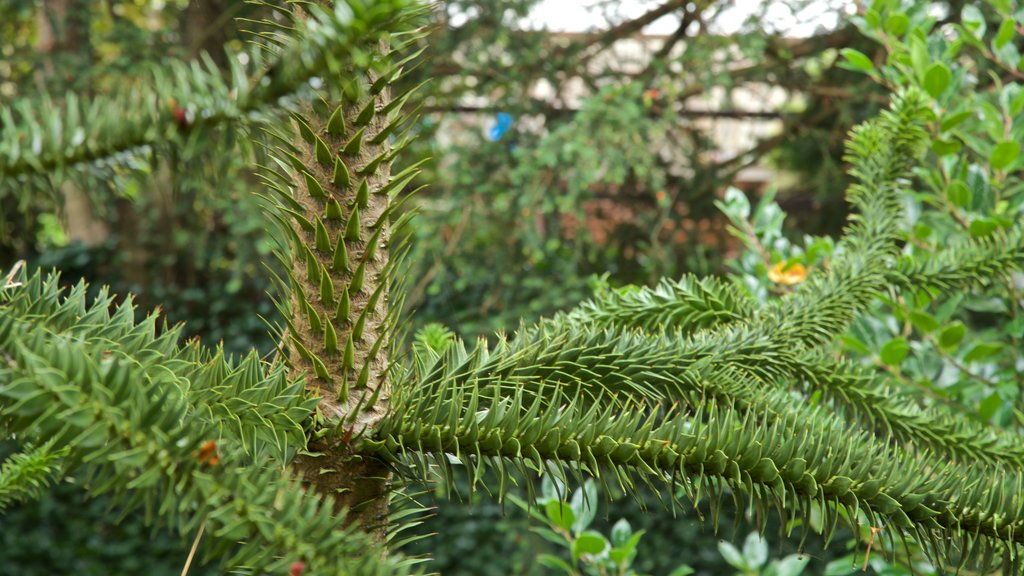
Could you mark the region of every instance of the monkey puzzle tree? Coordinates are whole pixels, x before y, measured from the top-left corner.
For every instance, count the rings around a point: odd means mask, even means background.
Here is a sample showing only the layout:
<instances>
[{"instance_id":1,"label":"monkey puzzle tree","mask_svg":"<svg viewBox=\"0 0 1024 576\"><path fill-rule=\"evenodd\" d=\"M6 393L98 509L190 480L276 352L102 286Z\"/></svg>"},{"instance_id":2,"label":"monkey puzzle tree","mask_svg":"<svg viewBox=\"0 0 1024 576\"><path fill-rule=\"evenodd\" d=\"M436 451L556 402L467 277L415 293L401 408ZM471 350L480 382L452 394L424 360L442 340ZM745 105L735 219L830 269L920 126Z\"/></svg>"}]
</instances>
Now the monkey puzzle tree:
<instances>
[{"instance_id":1,"label":"monkey puzzle tree","mask_svg":"<svg viewBox=\"0 0 1024 576\"><path fill-rule=\"evenodd\" d=\"M847 63L898 88L888 111L853 130L847 145L854 216L828 261L790 292L773 299L756 299L737 283L688 277L649 288L612 292L490 344L424 339L408 354L397 347L401 246L392 246L391 231L407 222L395 214L417 164L392 175L389 166L408 141L407 93L389 94L415 57L402 52L416 37L411 20L422 10L412 0L348 1L329 9L298 3L264 23L263 43L225 83L212 67L174 64L118 97L23 103L2 112L0 183L5 193L29 195L65 178L97 178L214 130L227 130L265 146L270 159L262 168L269 225L282 240L278 301L284 321L275 358L230 358L197 342L179 343L179 329L158 327L158 312L136 323L130 301L119 303L107 292L88 302L83 284L64 291L56 277L11 270L0 289L0 426L23 447L0 468L0 504L31 497L57 478L70 477L93 493L112 493L118 503L204 543L205 554L245 573L342 574L406 573L413 563L394 552L407 511L388 509L403 480L448 480L461 473L495 493L544 473L569 482L591 477L628 492L639 483L668 486L690 501L745 501L762 528L770 510L820 526L829 538L840 520L879 529L919 546L937 565L997 564L1016 574L1024 523L1024 442L943 405L926 408L895 380L844 359L834 344L858 316L871 311L877 296L926 303L959 292L991 288L1024 264L1024 237L1015 198L1020 149L1013 132L1024 100L1008 93L1000 134L987 134L957 109L956 91L970 89L969 65L929 61L945 47L927 12L879 1L863 19L891 53L882 67L857 52L846 53ZM992 217L957 213L975 237L949 246L923 244L905 233L903 206L920 200L914 178L955 190L954 206L969 206L956 181L978 171L991 172ZM961 27L988 58L984 21ZM1003 347L975 353L1014 359L1020 353ZM941 157L936 169L923 162L926 152ZM1005 2L994 11L1013 23Z\"/></svg>"}]
</instances>

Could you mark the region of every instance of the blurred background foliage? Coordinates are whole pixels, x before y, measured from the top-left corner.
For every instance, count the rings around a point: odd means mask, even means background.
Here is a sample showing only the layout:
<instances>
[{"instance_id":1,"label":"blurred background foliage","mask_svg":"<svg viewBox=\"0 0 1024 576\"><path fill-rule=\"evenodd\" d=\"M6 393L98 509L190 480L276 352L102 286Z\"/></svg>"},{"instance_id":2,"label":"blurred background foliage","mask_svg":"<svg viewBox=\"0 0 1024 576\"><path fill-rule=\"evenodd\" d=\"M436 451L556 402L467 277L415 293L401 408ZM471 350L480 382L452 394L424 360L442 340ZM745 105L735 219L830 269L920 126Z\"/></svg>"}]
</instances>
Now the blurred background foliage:
<instances>
[{"instance_id":1,"label":"blurred background foliage","mask_svg":"<svg viewBox=\"0 0 1024 576\"><path fill-rule=\"evenodd\" d=\"M525 28L522 20L542 3L535 0L446 1L428 42L432 56L422 65L422 77L432 80L423 94L424 137L419 142L434 161L422 180L431 186L416 205L421 214L414 246L415 281L407 301L418 323L439 322L465 335L487 334L571 305L590 292L593 275L606 275L611 285L644 284L686 272L719 272L736 249L713 202L730 183L755 194L781 183L778 198L800 231L834 234L846 218L841 193L847 183L839 160L846 129L876 112L885 94L865 77L837 67L839 49L850 46L873 47L847 21L852 3L798 0L754 3L664 1L628 3L586 1L594 27L580 31L573 23L551 22L566 31ZM780 14L805 24L794 37L792 28L780 25ZM651 25L669 34L648 34Z\"/></svg>"},{"instance_id":2,"label":"blurred background foliage","mask_svg":"<svg viewBox=\"0 0 1024 576\"><path fill-rule=\"evenodd\" d=\"M429 185L409 205L420 214L411 234L407 303L412 330L435 323L466 336L489 335L574 304L597 290L683 275L737 273L754 292L776 289L767 279L768 266L782 258L819 266L846 219L842 143L850 126L874 114L886 101L886 92L866 75L844 65L840 50L852 48L878 60L884 49L855 28L856 5L841 0L788 0L742 3L720 0L579 1L590 8L587 24L531 21L540 0L452 0L438 3L424 44L430 55L408 79L418 89L419 138L405 162L431 157L418 183ZM263 318L272 319L266 258L273 245L253 193L259 184L249 171L257 153L243 143L214 139L189 141L190 149L88 191L58 184L53 191L63 215L52 217L53 197L22 207L0 196L0 265L25 257L34 266L63 269L68 283L81 278L133 295L142 310L159 305L169 322L186 321L187 334L234 352L272 349ZM221 65L244 40L245 20L259 9L239 0L0 0L0 104L22 98L99 93L132 81L133 74L171 58L195 58L204 52ZM0 520L0 567L17 574L178 573L189 544L151 534L138 517L120 518L67 484L40 501L9 510ZM538 554L561 552L534 532L527 513L476 494L441 508L422 531L445 533L413 544L409 552L434 555L430 568L448 574L542 574ZM645 533L634 569L664 575L684 561L701 574L732 573L709 528L694 516L671 517L651 493L645 508L630 500L603 505L593 527L606 534L620 517ZM866 321L848 342L890 369L894 351L876 353L893 339L891 323ZM941 17L957 20L965 2L925 3ZM812 574L848 552L835 543L827 556L812 559ZM736 540L748 534L739 510ZM880 573L905 573L883 563L874 567ZM771 542L772 555L796 552Z\"/></svg>"}]
</instances>

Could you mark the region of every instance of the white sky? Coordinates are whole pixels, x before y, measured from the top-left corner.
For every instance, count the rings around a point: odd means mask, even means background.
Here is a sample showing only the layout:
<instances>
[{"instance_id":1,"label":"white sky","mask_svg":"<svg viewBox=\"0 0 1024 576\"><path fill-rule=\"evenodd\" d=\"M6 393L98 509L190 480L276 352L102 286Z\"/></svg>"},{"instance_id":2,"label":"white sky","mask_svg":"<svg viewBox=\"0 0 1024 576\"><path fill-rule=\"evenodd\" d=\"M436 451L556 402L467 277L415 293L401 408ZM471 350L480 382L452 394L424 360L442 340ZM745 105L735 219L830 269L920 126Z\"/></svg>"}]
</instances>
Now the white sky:
<instances>
[{"instance_id":1,"label":"white sky","mask_svg":"<svg viewBox=\"0 0 1024 576\"><path fill-rule=\"evenodd\" d=\"M717 19L720 29L714 31L720 33L734 33L749 16L769 3L766 22L778 31L790 36L810 36L820 28L833 28L837 23L837 7L849 10L853 7L853 0L818 0L796 15L792 14L783 2L774 2L770 0L735 0L732 6ZM587 6L594 5L594 0L542 0L527 20L527 27L544 27L556 31L579 32L605 27L605 21L600 12L587 10ZM658 5L648 0L621 0L617 8L624 18L633 18L641 15ZM678 17L669 15L656 21L643 30L648 34L665 35L673 33L678 23Z\"/></svg>"}]
</instances>

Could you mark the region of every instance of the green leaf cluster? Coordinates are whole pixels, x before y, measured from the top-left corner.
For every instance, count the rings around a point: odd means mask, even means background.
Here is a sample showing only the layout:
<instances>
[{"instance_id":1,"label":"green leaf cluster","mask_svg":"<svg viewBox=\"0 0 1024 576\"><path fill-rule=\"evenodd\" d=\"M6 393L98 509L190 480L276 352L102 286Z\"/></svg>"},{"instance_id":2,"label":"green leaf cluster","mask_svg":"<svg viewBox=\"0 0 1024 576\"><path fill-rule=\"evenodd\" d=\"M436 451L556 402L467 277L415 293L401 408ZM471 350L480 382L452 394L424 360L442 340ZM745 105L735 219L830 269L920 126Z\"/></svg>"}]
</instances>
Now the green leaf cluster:
<instances>
[{"instance_id":1,"label":"green leaf cluster","mask_svg":"<svg viewBox=\"0 0 1024 576\"><path fill-rule=\"evenodd\" d=\"M954 42L932 31L934 21L925 10L906 12L898 2L875 1L861 20L887 50L884 58L846 51L847 64L897 88L887 110L852 130L846 146L853 214L840 240L813 242L822 264L775 295L726 281L687 277L648 288L606 291L575 309L520 328L514 336L468 344L441 329L421 333L405 361L396 356L397 312L387 306L389 291L402 292L387 233L403 222L394 199L417 174L417 162L392 176L389 164L405 146L407 92L389 99L388 88L416 58L384 55L382 46L409 47L417 33L401 33L416 3L391 0L284 11L266 45L270 64L227 85L202 68L169 67L177 90L203 92L211 99L187 128L197 134L299 96L287 123L276 115L259 140L278 162L263 168L270 226L288 245L279 309L287 315L281 353L270 363L252 354L240 359L179 341L179 328L160 327L155 313L137 322L131 301L118 303L105 291L88 303L84 284L63 292L56 276L11 272L0 286L0 429L28 447L0 467L0 502L29 497L60 474L186 535L205 533L205 553L237 571L252 573L378 574L408 572L410 562L381 549L396 538L382 529L390 491L389 478L448 481L465 471L472 486L503 496L519 481L531 492L538 473L563 487L579 483L578 498L545 497L542 518L569 547L569 567L592 558L627 567L636 536L622 527L610 539L589 530L596 484L630 494L642 485L670 488L670 506L693 507L706 499L714 528L724 501L747 507L762 531L772 510L781 515L784 537L819 526L828 541L841 521L920 549L940 569L972 565L1019 574L1024 525L1022 445L1001 400L1019 360L1019 275L1024 267L1017 134L1024 98L997 77L990 92L971 91L981 114L966 114L954 97L982 76L962 70L953 58L968 45L989 62L1013 65L1012 27L988 41L985 17L965 8ZM84 105L70 98L67 106L15 107L0 132L0 174L5 185L132 156L165 131L182 129L179 117L138 106L107 133L95 133L101 100ZM948 386L921 386L944 401L920 401L915 389L935 360L962 373L988 395L975 413L957 410ZM722 204L751 248L780 227L782 215L731 193ZM741 556L722 548L736 563L759 570L766 562L757 539ZM299 484L294 467L314 486L340 475L344 479L326 495ZM1010 315L1007 326L981 329L977 314ZM373 465L378 475L345 479L347 468ZM991 7L1005 19L1015 15L999 2ZM369 485L372 498L352 502Z\"/></svg>"}]
</instances>

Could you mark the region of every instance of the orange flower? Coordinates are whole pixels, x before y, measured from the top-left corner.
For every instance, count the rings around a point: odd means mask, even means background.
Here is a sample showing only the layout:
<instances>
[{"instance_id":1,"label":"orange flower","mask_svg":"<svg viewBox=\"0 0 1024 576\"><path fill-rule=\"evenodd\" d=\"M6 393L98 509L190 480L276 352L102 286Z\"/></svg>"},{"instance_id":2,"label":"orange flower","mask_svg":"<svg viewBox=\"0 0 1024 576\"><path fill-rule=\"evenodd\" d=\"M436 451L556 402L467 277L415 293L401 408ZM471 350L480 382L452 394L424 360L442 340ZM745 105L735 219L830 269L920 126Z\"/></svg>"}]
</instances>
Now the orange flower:
<instances>
[{"instance_id":1,"label":"orange flower","mask_svg":"<svg viewBox=\"0 0 1024 576\"><path fill-rule=\"evenodd\" d=\"M789 286L797 284L805 280L807 276L807 269L800 263L794 263L787 266L785 261L780 261L771 268L768 273L769 278L772 282Z\"/></svg>"},{"instance_id":2,"label":"orange flower","mask_svg":"<svg viewBox=\"0 0 1024 576\"><path fill-rule=\"evenodd\" d=\"M217 453L217 443L213 440L207 440L202 444L195 457L199 462L213 467L219 463L219 457Z\"/></svg>"}]
</instances>

